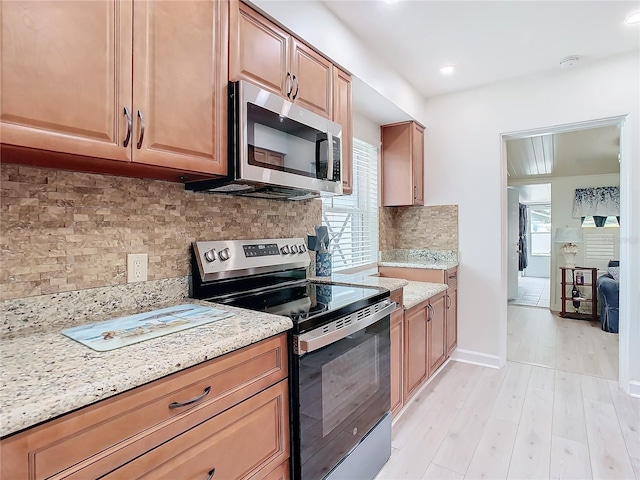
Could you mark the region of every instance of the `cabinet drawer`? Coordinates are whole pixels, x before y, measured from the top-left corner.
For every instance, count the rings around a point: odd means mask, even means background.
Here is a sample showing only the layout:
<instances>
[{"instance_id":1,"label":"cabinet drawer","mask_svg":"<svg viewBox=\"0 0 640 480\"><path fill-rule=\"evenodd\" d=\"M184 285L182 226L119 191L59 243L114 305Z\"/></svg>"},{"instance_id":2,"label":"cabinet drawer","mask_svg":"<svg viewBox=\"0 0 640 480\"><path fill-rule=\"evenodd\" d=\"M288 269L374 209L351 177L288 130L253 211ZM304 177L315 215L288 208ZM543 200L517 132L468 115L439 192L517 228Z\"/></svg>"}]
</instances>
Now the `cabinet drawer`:
<instances>
[{"instance_id":1,"label":"cabinet drawer","mask_svg":"<svg viewBox=\"0 0 640 480\"><path fill-rule=\"evenodd\" d=\"M282 381L276 385L163 444L106 476L109 480L156 479L164 479L168 480L197 478L206 479L215 470L214 478L228 479L263 478L289 457L289 443L287 381Z\"/></svg>"},{"instance_id":2,"label":"cabinet drawer","mask_svg":"<svg viewBox=\"0 0 640 480\"><path fill-rule=\"evenodd\" d=\"M157 446L184 431L287 377L286 335L282 334L116 396L3 440L0 445L3 458L14 458L10 465L2 464L2 478L18 478L41 479L63 472L58 478L87 478L99 476ZM174 402L184 402L203 396L200 400L175 408L168 407ZM174 423L175 429L162 428Z\"/></svg>"}]
</instances>

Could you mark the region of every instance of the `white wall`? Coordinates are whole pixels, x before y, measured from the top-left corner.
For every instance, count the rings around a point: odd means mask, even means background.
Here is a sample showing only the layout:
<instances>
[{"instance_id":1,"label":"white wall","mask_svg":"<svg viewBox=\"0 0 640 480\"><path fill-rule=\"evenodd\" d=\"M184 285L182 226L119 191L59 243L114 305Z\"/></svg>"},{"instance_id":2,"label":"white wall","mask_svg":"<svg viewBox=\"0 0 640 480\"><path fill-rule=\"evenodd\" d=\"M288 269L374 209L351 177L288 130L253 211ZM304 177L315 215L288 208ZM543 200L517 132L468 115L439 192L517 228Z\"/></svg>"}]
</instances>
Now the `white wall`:
<instances>
[{"instance_id":1,"label":"white wall","mask_svg":"<svg viewBox=\"0 0 640 480\"><path fill-rule=\"evenodd\" d=\"M359 139L377 147L380 146L381 139L380 134L380 125L358 112L353 112L353 136Z\"/></svg>"},{"instance_id":2,"label":"white wall","mask_svg":"<svg viewBox=\"0 0 640 480\"><path fill-rule=\"evenodd\" d=\"M429 204L459 204L459 349L472 359L474 351L486 360L502 364L506 361L506 320L507 316L505 250L506 215L502 213L503 200L506 195L506 170L503 164L503 147L502 134L544 128L627 114L624 132L621 198L624 218L628 218L621 231L623 269L620 280L630 286L630 295L621 290L621 314L626 315L627 321L621 320L621 378L639 382L632 387L640 389L640 322L638 318L640 310L640 176L638 130L640 125L639 60L636 53L554 74L498 84L434 98L428 101L425 112L426 197Z\"/></svg>"}]
</instances>

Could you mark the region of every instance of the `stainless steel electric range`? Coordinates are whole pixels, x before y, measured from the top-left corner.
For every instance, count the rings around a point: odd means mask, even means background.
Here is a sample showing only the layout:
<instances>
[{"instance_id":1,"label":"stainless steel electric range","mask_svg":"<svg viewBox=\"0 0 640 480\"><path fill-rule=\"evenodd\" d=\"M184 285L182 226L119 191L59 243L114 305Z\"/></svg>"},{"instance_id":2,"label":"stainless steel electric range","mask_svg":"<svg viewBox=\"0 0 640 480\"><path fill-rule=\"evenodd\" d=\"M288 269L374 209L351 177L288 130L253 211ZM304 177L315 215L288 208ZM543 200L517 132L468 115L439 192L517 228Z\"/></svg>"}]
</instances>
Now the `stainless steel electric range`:
<instances>
[{"instance_id":1,"label":"stainless steel electric range","mask_svg":"<svg viewBox=\"0 0 640 480\"><path fill-rule=\"evenodd\" d=\"M192 252L192 296L199 299L288 316L293 322L293 329L289 332L291 413L291 478L307 480L373 479L390 455L391 445L390 388L390 350L389 315L396 307L387 290L371 287L357 287L310 281L305 277L311 258L301 238L212 241L194 242Z\"/></svg>"}]
</instances>

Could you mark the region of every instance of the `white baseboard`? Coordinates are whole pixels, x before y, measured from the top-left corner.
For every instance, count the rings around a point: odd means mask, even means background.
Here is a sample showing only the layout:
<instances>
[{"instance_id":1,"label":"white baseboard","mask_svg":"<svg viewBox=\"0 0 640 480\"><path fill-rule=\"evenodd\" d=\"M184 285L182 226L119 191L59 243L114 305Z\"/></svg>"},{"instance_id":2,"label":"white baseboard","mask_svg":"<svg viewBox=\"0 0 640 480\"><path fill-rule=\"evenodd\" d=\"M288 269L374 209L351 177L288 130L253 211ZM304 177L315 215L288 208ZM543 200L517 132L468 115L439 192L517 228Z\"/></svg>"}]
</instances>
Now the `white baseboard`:
<instances>
[{"instance_id":1,"label":"white baseboard","mask_svg":"<svg viewBox=\"0 0 640 480\"><path fill-rule=\"evenodd\" d=\"M629 392L631 396L640 398L640 382L636 381L630 381L629 384Z\"/></svg>"},{"instance_id":2,"label":"white baseboard","mask_svg":"<svg viewBox=\"0 0 640 480\"><path fill-rule=\"evenodd\" d=\"M466 350L457 348L452 354L450 358L455 361L477 365L497 369L501 368L500 363L500 358L495 355L491 355L475 351Z\"/></svg>"}]
</instances>

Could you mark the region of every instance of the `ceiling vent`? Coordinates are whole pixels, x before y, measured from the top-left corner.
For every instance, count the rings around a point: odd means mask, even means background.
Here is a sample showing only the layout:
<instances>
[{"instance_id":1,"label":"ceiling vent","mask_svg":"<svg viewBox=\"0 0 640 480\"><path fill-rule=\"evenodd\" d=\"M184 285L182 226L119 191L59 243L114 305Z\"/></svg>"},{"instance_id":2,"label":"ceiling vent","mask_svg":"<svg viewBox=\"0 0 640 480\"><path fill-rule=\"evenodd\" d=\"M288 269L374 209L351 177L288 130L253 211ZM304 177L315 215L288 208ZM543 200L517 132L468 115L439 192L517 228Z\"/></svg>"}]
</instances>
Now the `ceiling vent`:
<instances>
[{"instance_id":1,"label":"ceiling vent","mask_svg":"<svg viewBox=\"0 0 640 480\"><path fill-rule=\"evenodd\" d=\"M579 57L577 56L569 56L560 61L560 67L565 69L570 68L576 65L579 61Z\"/></svg>"}]
</instances>

